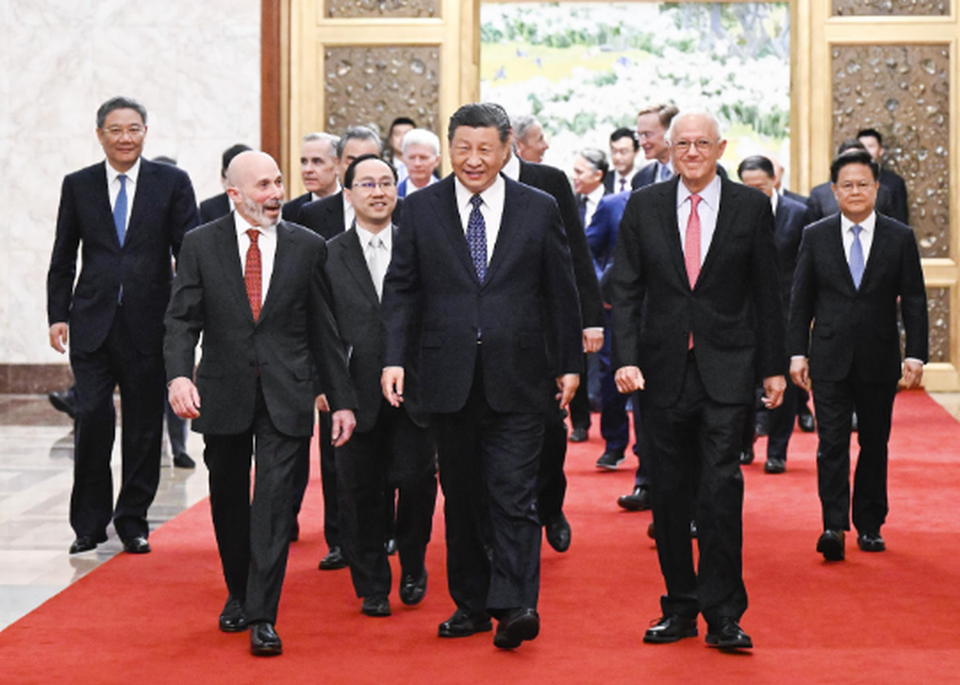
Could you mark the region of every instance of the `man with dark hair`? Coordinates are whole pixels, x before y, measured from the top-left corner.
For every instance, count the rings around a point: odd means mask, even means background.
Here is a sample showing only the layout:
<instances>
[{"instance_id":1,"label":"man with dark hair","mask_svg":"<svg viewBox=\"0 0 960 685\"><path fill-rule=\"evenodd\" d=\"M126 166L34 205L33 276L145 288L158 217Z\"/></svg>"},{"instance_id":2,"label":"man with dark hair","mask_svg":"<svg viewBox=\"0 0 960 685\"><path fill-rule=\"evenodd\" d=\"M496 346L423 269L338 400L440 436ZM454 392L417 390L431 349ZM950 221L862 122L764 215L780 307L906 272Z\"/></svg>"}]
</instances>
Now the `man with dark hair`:
<instances>
[{"instance_id":1,"label":"man with dark hair","mask_svg":"<svg viewBox=\"0 0 960 685\"><path fill-rule=\"evenodd\" d=\"M818 425L817 471L824 529L816 548L829 561L845 559L845 531L850 529L850 446L852 413L857 412L859 452L854 480L852 511L859 549L866 552L883 552L886 545L880 533L888 512L887 485L888 444L894 399L901 374L900 337L898 333L898 303L906 339L902 375L907 388L919 387L928 353L928 320L925 286L916 239L910 227L874 211L880 185L878 164L866 150L852 150L838 156L831 165L832 186L841 212L805 228L793 283L788 342L793 382L813 392Z\"/></svg>"},{"instance_id":2,"label":"man with dark hair","mask_svg":"<svg viewBox=\"0 0 960 685\"><path fill-rule=\"evenodd\" d=\"M672 164L669 146L665 139L665 135L673 119L679 111L677 107L671 104L655 104L644 108L638 113L637 126L638 139L646 158L650 163L635 174L632 181L632 187L636 189L671 178L674 172Z\"/></svg>"},{"instance_id":3,"label":"man with dark hair","mask_svg":"<svg viewBox=\"0 0 960 685\"><path fill-rule=\"evenodd\" d=\"M544 154L551 147L545 137L542 125L534 115L521 115L513 118L512 124L516 154L519 158L531 163L542 163Z\"/></svg>"},{"instance_id":4,"label":"man with dark hair","mask_svg":"<svg viewBox=\"0 0 960 685\"><path fill-rule=\"evenodd\" d=\"M107 160L64 177L47 285L50 346L62 354L69 339L76 403L74 483L70 506L70 522L77 536L69 551L71 555L92 550L107 539L106 529L111 519L127 553L149 553L147 512L156 494L160 470L162 424L165 404L162 348L164 311L167 305L172 278L171 257L177 257L185 233L198 224L196 198L188 175L176 167L143 159L142 152L147 129L146 111L139 101L117 96L104 103L97 112L97 135ZM110 461L116 434L115 389L119 384L122 410L122 479L115 507ZM78 251L82 254L82 271L76 276Z\"/></svg>"},{"instance_id":5,"label":"man with dark hair","mask_svg":"<svg viewBox=\"0 0 960 685\"><path fill-rule=\"evenodd\" d=\"M784 309L784 327L789 305L796 261L805 222L806 206L778 194L775 190L775 169L771 160L761 154L744 158L738 167L738 174L743 184L758 189L770 198L774 217L774 239L777 252L780 281L780 294ZM768 411L768 431L767 456L764 468L766 473L777 474L785 471L788 446L793 427L799 388L792 384L787 384L782 405ZM752 403L748 412L740 459L742 464L752 463L754 458L753 445L757 421L757 404Z\"/></svg>"},{"instance_id":6,"label":"man with dark hair","mask_svg":"<svg viewBox=\"0 0 960 685\"><path fill-rule=\"evenodd\" d=\"M380 386L382 341L380 307L383 278L390 262L396 229L390 218L397 200L396 171L376 155L362 155L349 166L344 177L345 191L356 211L356 225L330 242L326 270L331 286L334 313L343 343L350 355L350 374L358 395L357 427L350 441L336 450L343 552L349 564L356 595L363 599L361 610L366 616L390 616L391 573L384 541L389 535L385 511L395 488L398 492L396 537L401 567L399 594L402 603L413 606L423 600L427 585L425 553L430 538L437 491L434 444L428 428L428 416L418 407L416 366L409 366L403 405L394 409L384 398Z\"/></svg>"},{"instance_id":7,"label":"man with dark hair","mask_svg":"<svg viewBox=\"0 0 960 685\"><path fill-rule=\"evenodd\" d=\"M633 177L637 173L636 164L636 159L640 146L636 131L627 127L622 127L615 130L610 137L610 157L612 168L604 177L603 182L606 194L621 192L631 189Z\"/></svg>"},{"instance_id":8,"label":"man with dark hair","mask_svg":"<svg viewBox=\"0 0 960 685\"><path fill-rule=\"evenodd\" d=\"M909 209L907 190L904 179L893 171L883 168L885 153L880 132L873 128L864 128L857 133L857 138L871 155L880 168L879 182L888 192L890 199L888 216L908 225Z\"/></svg>"},{"instance_id":9,"label":"man with dark hair","mask_svg":"<svg viewBox=\"0 0 960 685\"><path fill-rule=\"evenodd\" d=\"M336 147L339 140L337 136L323 132L313 132L304 136L301 142L300 168L302 181L307 192L285 203L281 214L285 220L296 222L301 208L306 204L332 195L339 191L340 187L337 165Z\"/></svg>"},{"instance_id":10,"label":"man with dark hair","mask_svg":"<svg viewBox=\"0 0 960 685\"><path fill-rule=\"evenodd\" d=\"M228 214L233 210L233 206L226 191L226 172L233 158L242 152L251 150L249 146L242 144L236 144L226 149L222 154L221 183L224 188L224 192L201 202L199 207L200 223L207 223Z\"/></svg>"},{"instance_id":11,"label":"man with dark hair","mask_svg":"<svg viewBox=\"0 0 960 685\"><path fill-rule=\"evenodd\" d=\"M445 507L448 584L458 610L438 628L441 637L462 637L491 630L491 614L500 621L493 641L496 647L509 650L537 637L541 528L536 506L538 462L546 403L544 388L550 377L556 380L560 408L567 406L577 387L582 360L581 325L572 265L556 203L550 196L499 174L507 157L511 126L501 106L468 103L451 115L448 136L453 175L416 193L407 200L384 287L383 318L385 348L382 384L385 397L395 408L404 400L405 368L418 359L421 407L433 414Z\"/></svg>"},{"instance_id":12,"label":"man with dark hair","mask_svg":"<svg viewBox=\"0 0 960 685\"><path fill-rule=\"evenodd\" d=\"M646 643L669 643L697 635L697 616L702 613L708 624L707 645L725 649L751 648L753 642L738 623L748 604L742 573L742 523L743 479L738 458L747 406L754 400L756 378L763 378L766 406L778 407L784 390L786 361L770 200L761 193L719 176L717 163L726 148L715 116L695 110L676 115L667 134L677 175L670 181L651 185L631 195L621 223L612 275L615 379L620 392L642 391L644 429L649 447L651 490L657 549L667 591L661 600L662 618L643 635ZM691 512L698 524L699 563L695 565L690 537Z\"/></svg>"},{"instance_id":13,"label":"man with dark hair","mask_svg":"<svg viewBox=\"0 0 960 685\"><path fill-rule=\"evenodd\" d=\"M828 216L836 214L840 211L837 200L832 188L832 183L829 181L812 188L807 204L807 211L805 220L808 225ZM892 199L889 192L885 187L881 186L875 200L877 212L891 216L893 211ZM838 147L837 156L841 155L848 150L859 150L866 151L866 146L857 139L845 139Z\"/></svg>"},{"instance_id":14,"label":"man with dark hair","mask_svg":"<svg viewBox=\"0 0 960 685\"><path fill-rule=\"evenodd\" d=\"M411 117L401 116L396 118L391 122L386 139L381 146L385 151L385 157L392 162L398 173L399 180L402 181L407 177L407 170L405 165L402 160L402 141L406 134L417 127L416 123Z\"/></svg>"}]
</instances>

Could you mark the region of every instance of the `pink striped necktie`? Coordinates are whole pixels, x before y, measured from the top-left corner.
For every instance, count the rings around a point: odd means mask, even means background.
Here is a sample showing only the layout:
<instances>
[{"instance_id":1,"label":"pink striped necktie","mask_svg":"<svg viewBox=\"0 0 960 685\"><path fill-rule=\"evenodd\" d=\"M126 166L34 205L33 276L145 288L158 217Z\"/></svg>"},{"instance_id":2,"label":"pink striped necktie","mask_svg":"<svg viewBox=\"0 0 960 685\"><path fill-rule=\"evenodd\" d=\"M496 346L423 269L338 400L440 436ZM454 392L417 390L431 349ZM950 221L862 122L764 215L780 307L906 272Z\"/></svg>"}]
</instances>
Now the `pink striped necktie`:
<instances>
[{"instance_id":1,"label":"pink striped necktie","mask_svg":"<svg viewBox=\"0 0 960 685\"><path fill-rule=\"evenodd\" d=\"M691 289L695 287L700 272L701 256L701 224L697 207L702 198L696 194L690 194L691 209L685 235L685 265ZM688 349L693 349L693 335L691 330L688 342Z\"/></svg>"}]
</instances>

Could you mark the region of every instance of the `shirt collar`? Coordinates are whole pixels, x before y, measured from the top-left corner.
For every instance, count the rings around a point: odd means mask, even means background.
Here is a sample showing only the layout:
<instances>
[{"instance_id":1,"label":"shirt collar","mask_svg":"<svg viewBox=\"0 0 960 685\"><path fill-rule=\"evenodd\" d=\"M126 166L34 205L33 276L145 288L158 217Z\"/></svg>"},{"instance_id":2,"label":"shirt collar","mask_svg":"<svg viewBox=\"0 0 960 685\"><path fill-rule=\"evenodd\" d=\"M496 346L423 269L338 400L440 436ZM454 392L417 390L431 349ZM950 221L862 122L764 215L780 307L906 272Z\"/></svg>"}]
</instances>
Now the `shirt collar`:
<instances>
[{"instance_id":1,"label":"shirt collar","mask_svg":"<svg viewBox=\"0 0 960 685\"><path fill-rule=\"evenodd\" d=\"M277 228L276 223L266 228L252 225L243 217L235 209L233 213L236 232L238 236L242 235L246 235L247 231L252 228L258 231L260 233L272 237L276 235Z\"/></svg>"},{"instance_id":2,"label":"shirt collar","mask_svg":"<svg viewBox=\"0 0 960 685\"><path fill-rule=\"evenodd\" d=\"M506 163L501 171L502 174L513 180L519 180L519 178L521 167L519 159L515 153L511 153L509 160Z\"/></svg>"},{"instance_id":3,"label":"shirt collar","mask_svg":"<svg viewBox=\"0 0 960 685\"><path fill-rule=\"evenodd\" d=\"M385 248L389 251L391 250L393 224L375 234L361 227L354 221L354 228L357 234L361 248L366 249L370 242L375 236L381 239Z\"/></svg>"},{"instance_id":4,"label":"shirt collar","mask_svg":"<svg viewBox=\"0 0 960 685\"><path fill-rule=\"evenodd\" d=\"M133 166L125 172L120 172L113 168L108 159L105 163L108 184L113 183L118 177L122 173L126 176L129 181L136 185L141 165L141 159L139 156Z\"/></svg>"},{"instance_id":5,"label":"shirt collar","mask_svg":"<svg viewBox=\"0 0 960 685\"><path fill-rule=\"evenodd\" d=\"M588 199L596 205L605 194L605 187L601 184L586 196Z\"/></svg>"},{"instance_id":6,"label":"shirt collar","mask_svg":"<svg viewBox=\"0 0 960 685\"><path fill-rule=\"evenodd\" d=\"M874 211L862 222L858 223L866 234L867 233L872 234L874 230L876 221L876 212ZM849 219L841 211L841 226L842 234L844 234L850 230L852 226L857 225Z\"/></svg>"},{"instance_id":7,"label":"shirt collar","mask_svg":"<svg viewBox=\"0 0 960 685\"><path fill-rule=\"evenodd\" d=\"M715 211L717 211L719 207L721 183L718 173L705 188L697 194L701 197L702 202ZM681 179L678 184L677 207L681 206L692 194Z\"/></svg>"},{"instance_id":8,"label":"shirt collar","mask_svg":"<svg viewBox=\"0 0 960 685\"><path fill-rule=\"evenodd\" d=\"M505 181L502 175L498 174L492 184L486 189L480 193L483 203L490 207L499 205L502 206L505 193ZM457 203L459 208L470 207L470 200L474 194L455 176L455 187Z\"/></svg>"}]
</instances>

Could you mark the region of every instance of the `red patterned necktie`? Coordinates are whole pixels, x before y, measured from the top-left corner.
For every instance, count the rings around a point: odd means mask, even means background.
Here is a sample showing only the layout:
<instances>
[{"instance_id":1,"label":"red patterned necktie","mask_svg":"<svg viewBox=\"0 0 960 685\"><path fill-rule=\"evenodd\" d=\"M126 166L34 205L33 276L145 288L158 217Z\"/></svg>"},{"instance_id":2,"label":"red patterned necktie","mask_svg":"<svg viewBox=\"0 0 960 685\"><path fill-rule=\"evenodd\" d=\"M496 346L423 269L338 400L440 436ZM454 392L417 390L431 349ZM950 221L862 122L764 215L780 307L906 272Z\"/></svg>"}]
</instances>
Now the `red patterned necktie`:
<instances>
[{"instance_id":1,"label":"red patterned necktie","mask_svg":"<svg viewBox=\"0 0 960 685\"><path fill-rule=\"evenodd\" d=\"M262 277L261 254L257 242L259 235L259 231L251 228L246 232L250 239L250 244L247 252L244 273L244 279L253 317L254 321L257 321L261 310L262 298Z\"/></svg>"},{"instance_id":2,"label":"red patterned necktie","mask_svg":"<svg viewBox=\"0 0 960 685\"><path fill-rule=\"evenodd\" d=\"M696 194L690 194L691 210L685 234L685 265L691 289L695 286L700 272L701 256L701 224L698 212L698 205L702 198ZM693 349L693 336L691 331L688 343L688 348Z\"/></svg>"}]
</instances>

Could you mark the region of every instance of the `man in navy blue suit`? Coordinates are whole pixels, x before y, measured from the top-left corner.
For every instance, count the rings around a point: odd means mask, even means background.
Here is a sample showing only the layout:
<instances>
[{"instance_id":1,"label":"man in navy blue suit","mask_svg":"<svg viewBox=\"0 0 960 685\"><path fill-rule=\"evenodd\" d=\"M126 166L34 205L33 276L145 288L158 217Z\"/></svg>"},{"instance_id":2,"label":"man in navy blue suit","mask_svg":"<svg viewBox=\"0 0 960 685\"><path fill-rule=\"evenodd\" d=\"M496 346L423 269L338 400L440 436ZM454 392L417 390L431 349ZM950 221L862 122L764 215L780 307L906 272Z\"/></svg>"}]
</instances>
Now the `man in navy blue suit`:
<instances>
[{"instance_id":1,"label":"man in navy blue suit","mask_svg":"<svg viewBox=\"0 0 960 685\"><path fill-rule=\"evenodd\" d=\"M63 183L56 232L47 282L50 346L63 354L69 339L70 361L75 380L76 411L74 480L69 519L76 535L70 554L90 551L107 539L106 529L111 519L127 553L149 553L147 512L158 488L165 395L162 350L164 313L169 299L172 279L171 256L177 257L185 233L199 223L195 195L187 174L174 166L141 158L147 129L146 110L138 101L114 96L97 111L97 135L107 160L65 176ZM122 408L122 484L114 507L110 461L117 427L113 393L119 384ZM82 258L82 270L76 279L78 251Z\"/></svg>"}]
</instances>

